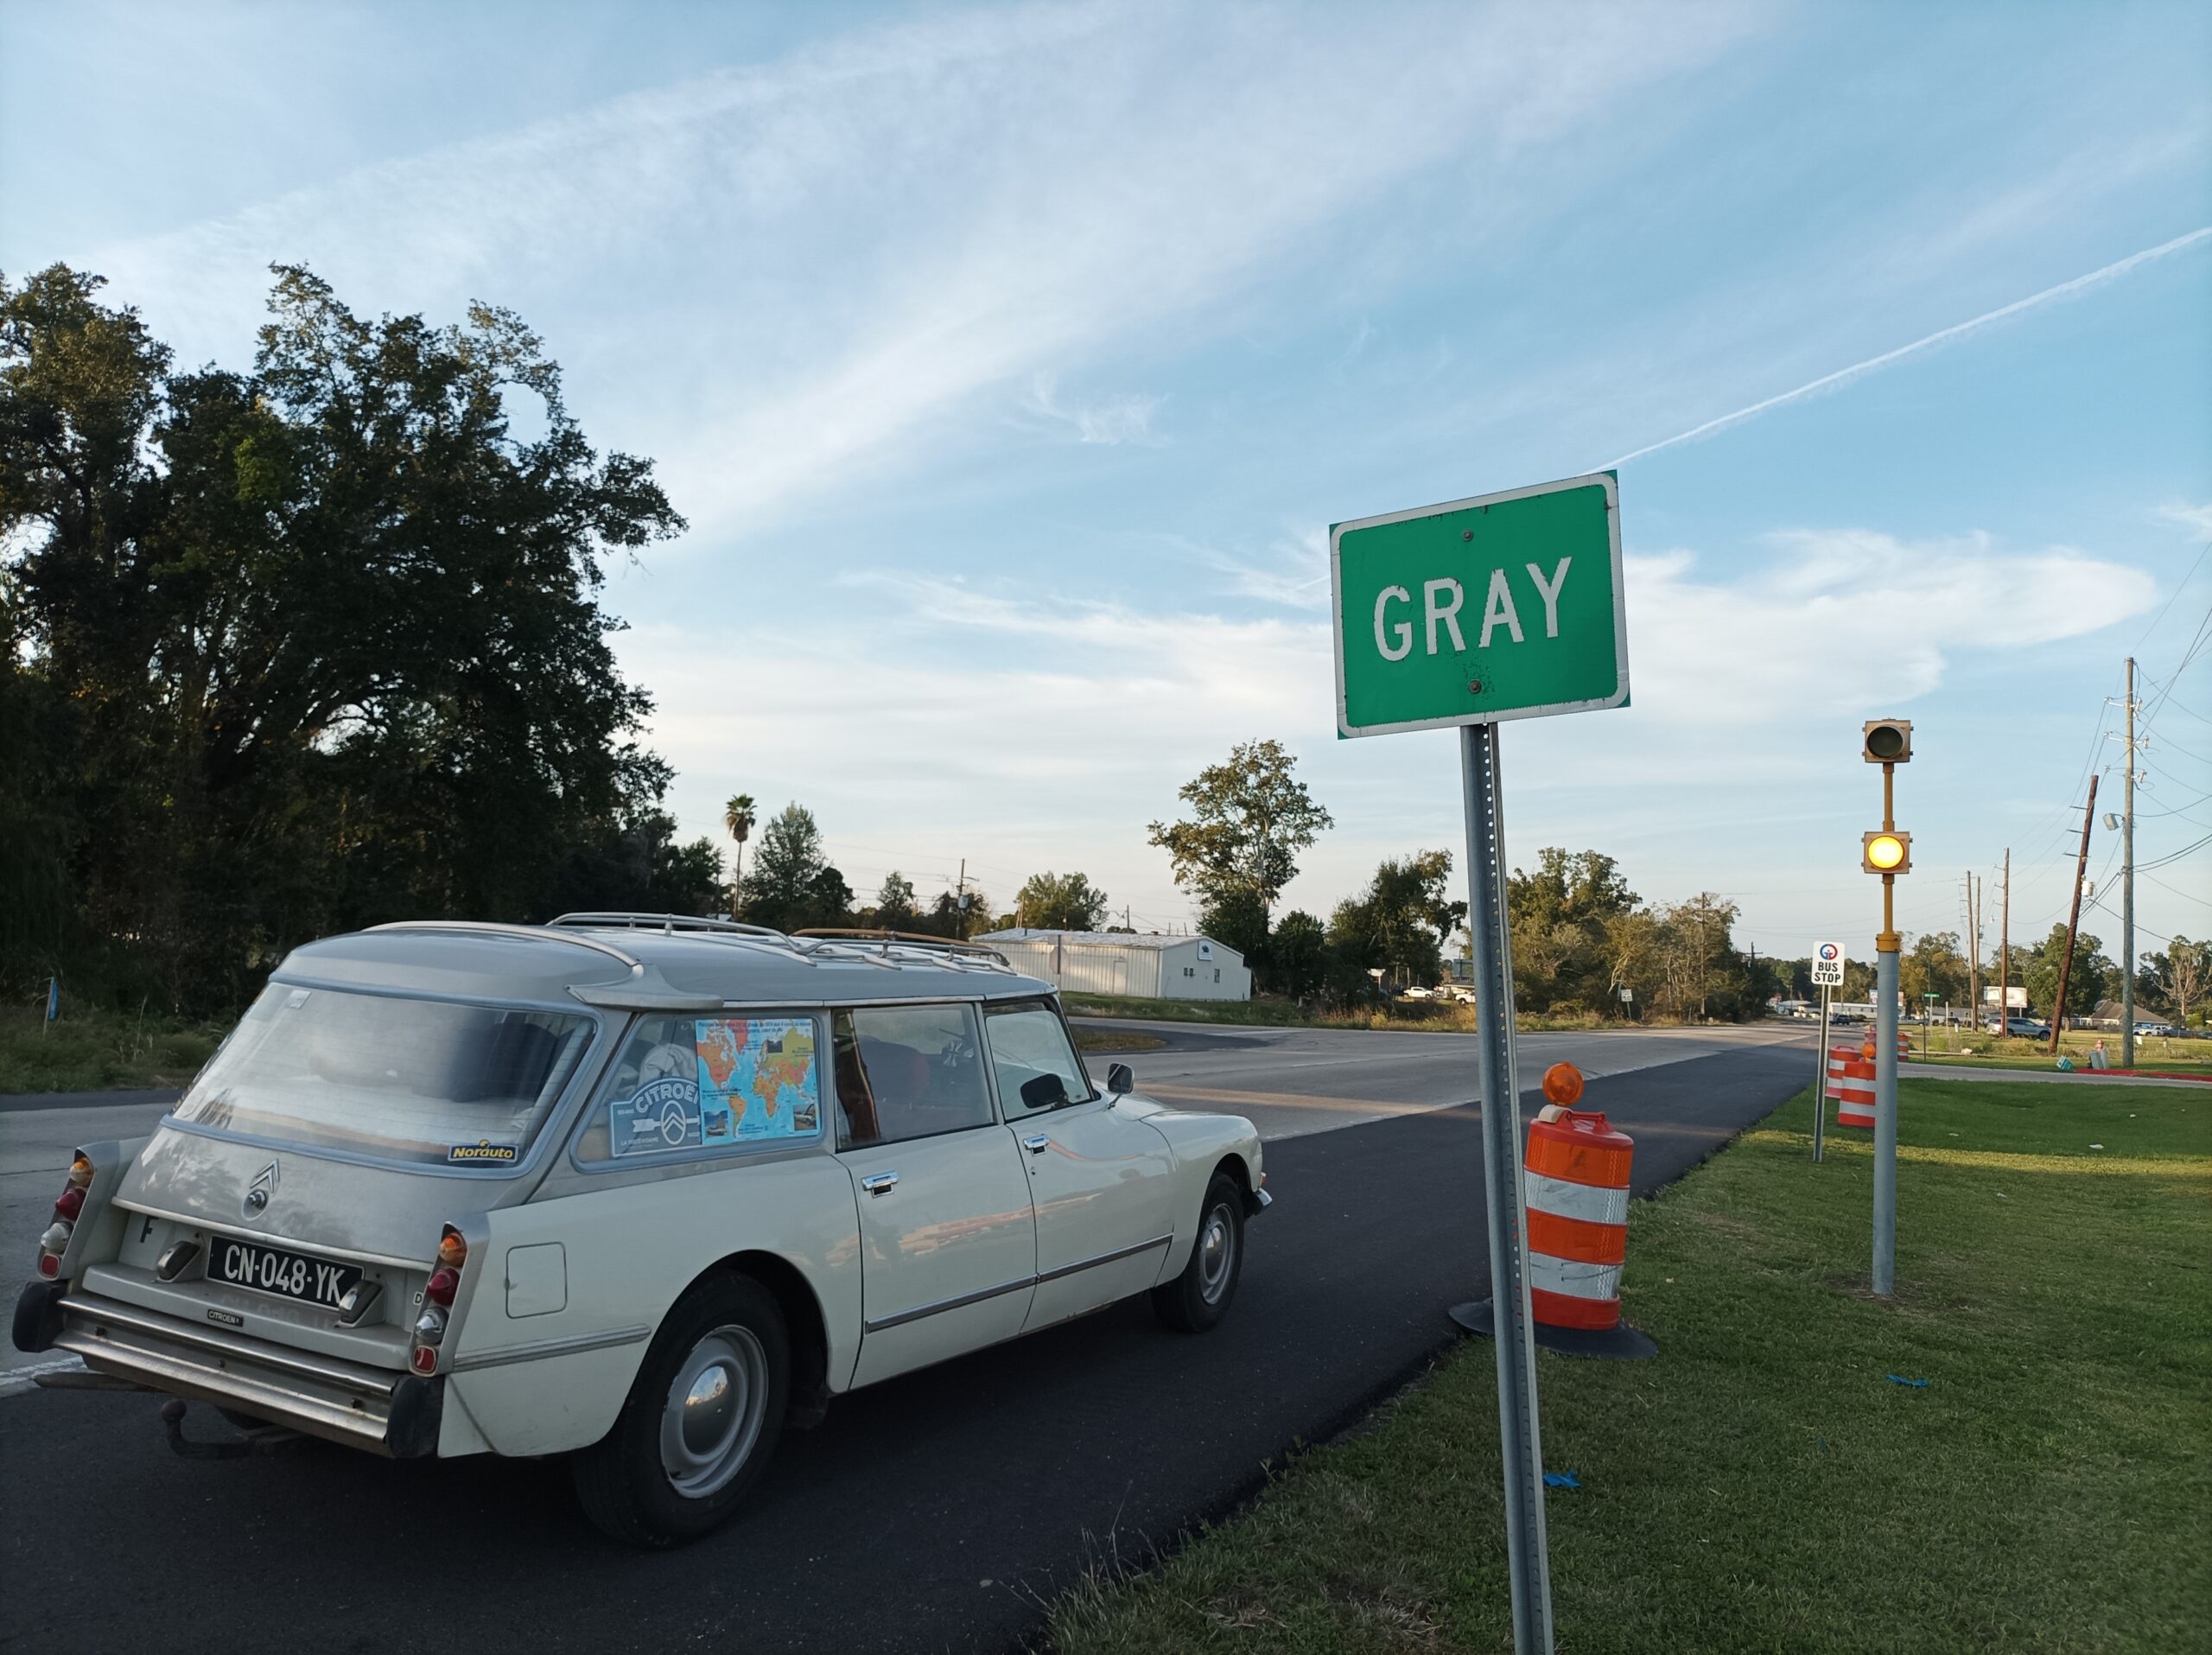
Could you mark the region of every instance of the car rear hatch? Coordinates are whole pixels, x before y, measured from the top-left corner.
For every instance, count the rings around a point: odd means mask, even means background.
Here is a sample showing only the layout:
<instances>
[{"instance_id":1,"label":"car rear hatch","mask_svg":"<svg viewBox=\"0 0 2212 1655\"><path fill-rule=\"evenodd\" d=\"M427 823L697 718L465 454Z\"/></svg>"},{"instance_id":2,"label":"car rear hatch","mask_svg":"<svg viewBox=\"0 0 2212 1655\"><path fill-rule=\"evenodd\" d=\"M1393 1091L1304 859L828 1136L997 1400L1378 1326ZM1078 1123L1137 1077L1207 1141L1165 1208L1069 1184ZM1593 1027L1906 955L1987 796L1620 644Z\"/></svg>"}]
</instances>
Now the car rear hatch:
<instances>
[{"instance_id":1,"label":"car rear hatch","mask_svg":"<svg viewBox=\"0 0 2212 1655\"><path fill-rule=\"evenodd\" d=\"M275 983L127 1170L112 1197L122 1226L114 1257L84 1267L61 1301L58 1347L77 1352L94 1368L375 1451L405 1457L435 1451L442 1381L410 1372L427 1285L445 1227L482 1232L482 1213L524 1194L537 1137L578 1069L597 1022L588 1015L312 990ZM448 1325L467 1313L465 1301L447 1310Z\"/></svg>"}]
</instances>

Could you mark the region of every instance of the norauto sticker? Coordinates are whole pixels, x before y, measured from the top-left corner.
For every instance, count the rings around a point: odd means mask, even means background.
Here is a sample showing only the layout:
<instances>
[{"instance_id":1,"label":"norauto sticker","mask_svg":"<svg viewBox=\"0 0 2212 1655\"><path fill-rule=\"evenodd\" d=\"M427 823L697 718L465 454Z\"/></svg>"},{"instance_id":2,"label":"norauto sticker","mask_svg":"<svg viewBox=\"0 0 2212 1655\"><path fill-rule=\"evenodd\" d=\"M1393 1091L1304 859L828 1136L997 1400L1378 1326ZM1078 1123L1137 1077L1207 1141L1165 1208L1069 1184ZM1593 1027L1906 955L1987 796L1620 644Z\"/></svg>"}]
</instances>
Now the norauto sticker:
<instances>
[{"instance_id":1,"label":"norauto sticker","mask_svg":"<svg viewBox=\"0 0 2212 1655\"><path fill-rule=\"evenodd\" d=\"M518 1147L512 1144L494 1144L485 1139L473 1144L458 1144L448 1147L448 1164L505 1164L515 1162L518 1157Z\"/></svg>"}]
</instances>

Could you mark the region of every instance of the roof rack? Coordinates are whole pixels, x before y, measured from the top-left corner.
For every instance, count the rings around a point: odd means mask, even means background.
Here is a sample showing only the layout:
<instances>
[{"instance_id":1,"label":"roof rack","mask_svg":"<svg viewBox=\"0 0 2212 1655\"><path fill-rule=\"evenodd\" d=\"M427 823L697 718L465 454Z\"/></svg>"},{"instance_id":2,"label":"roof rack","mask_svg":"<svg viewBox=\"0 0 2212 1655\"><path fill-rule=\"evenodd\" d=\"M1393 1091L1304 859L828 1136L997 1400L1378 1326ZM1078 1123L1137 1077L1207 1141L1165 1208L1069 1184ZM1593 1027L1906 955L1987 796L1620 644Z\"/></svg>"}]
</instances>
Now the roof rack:
<instances>
[{"instance_id":1,"label":"roof rack","mask_svg":"<svg viewBox=\"0 0 2212 1655\"><path fill-rule=\"evenodd\" d=\"M600 927L658 930L671 936L679 932L699 932L747 936L779 941L789 940L785 933L772 928L721 919L671 913L623 911L581 911L564 913L545 923L547 927Z\"/></svg>"},{"instance_id":2,"label":"roof rack","mask_svg":"<svg viewBox=\"0 0 2212 1655\"><path fill-rule=\"evenodd\" d=\"M493 922L459 920L415 920L385 923L365 928L373 932L404 930L474 933L544 939L548 927ZM642 963L625 951L601 940L582 936L568 935L555 939L592 950L619 960L634 973L643 971Z\"/></svg>"},{"instance_id":3,"label":"roof rack","mask_svg":"<svg viewBox=\"0 0 2212 1655\"><path fill-rule=\"evenodd\" d=\"M790 933L793 939L817 939L832 944L861 945L877 943L887 956L894 946L901 950L925 949L951 955L956 961L1014 973L1014 969L1003 952L982 945L929 934L866 927L809 927Z\"/></svg>"}]
</instances>

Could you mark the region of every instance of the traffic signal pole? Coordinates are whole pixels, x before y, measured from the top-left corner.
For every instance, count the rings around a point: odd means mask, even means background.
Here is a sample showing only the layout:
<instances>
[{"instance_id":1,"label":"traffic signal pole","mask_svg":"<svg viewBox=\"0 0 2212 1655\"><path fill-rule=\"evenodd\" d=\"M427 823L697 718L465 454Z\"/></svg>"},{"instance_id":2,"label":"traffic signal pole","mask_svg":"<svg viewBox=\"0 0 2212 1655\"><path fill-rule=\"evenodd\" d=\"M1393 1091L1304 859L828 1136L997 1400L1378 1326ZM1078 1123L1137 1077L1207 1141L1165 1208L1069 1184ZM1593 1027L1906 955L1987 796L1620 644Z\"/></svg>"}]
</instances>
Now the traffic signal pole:
<instances>
[{"instance_id":1,"label":"traffic signal pole","mask_svg":"<svg viewBox=\"0 0 2212 1655\"><path fill-rule=\"evenodd\" d=\"M1897 1032L1900 939L1894 924L1894 872L1883 872L1883 926L1876 939L1875 1168L1874 1179L1872 1290L1876 1296L1891 1296L1893 1292L1896 1212ZM1894 763L1883 762L1884 833L1895 832L1893 802Z\"/></svg>"},{"instance_id":2,"label":"traffic signal pole","mask_svg":"<svg viewBox=\"0 0 2212 1655\"><path fill-rule=\"evenodd\" d=\"M1895 767L1911 759L1910 720L1868 720L1862 733L1862 759L1881 766L1883 775L1883 827L1862 836L1862 870L1881 876L1883 893L1882 928L1876 939L1873 1232L1871 1289L1876 1296L1889 1297L1893 1290L1895 1256L1900 940L1894 921L1895 877L1910 871L1910 835L1897 829L1894 816Z\"/></svg>"}]
</instances>

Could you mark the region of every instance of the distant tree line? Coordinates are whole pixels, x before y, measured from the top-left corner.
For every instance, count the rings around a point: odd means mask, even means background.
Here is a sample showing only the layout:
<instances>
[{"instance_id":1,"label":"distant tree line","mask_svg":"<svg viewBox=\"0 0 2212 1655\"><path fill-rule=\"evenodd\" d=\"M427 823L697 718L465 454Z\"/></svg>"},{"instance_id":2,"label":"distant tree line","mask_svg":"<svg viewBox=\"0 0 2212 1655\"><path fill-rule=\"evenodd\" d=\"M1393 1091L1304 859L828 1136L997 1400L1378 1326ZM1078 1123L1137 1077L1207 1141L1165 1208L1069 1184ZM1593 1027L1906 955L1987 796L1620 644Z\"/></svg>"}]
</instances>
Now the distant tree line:
<instances>
[{"instance_id":1,"label":"distant tree line","mask_svg":"<svg viewBox=\"0 0 2212 1655\"><path fill-rule=\"evenodd\" d=\"M638 741L652 701L618 672L607 637L620 625L596 601L605 563L683 528L644 458L594 450L563 404L558 368L516 315L479 305L459 324L358 317L306 269L278 267L252 367L181 370L132 309L102 303L100 279L58 264L0 289L0 985L15 993L59 972L81 992L200 1010L238 1005L288 947L316 935L404 917L540 920L569 907L706 910L720 901L721 856L708 840L679 843L663 803L671 769Z\"/></svg>"},{"instance_id":2,"label":"distant tree line","mask_svg":"<svg viewBox=\"0 0 2212 1655\"><path fill-rule=\"evenodd\" d=\"M2134 988L2138 1017L2166 1017L2180 1024L2202 1016L2207 985L2212 982L2212 945L2176 935L2164 951L2147 953L2139 961ZM1967 1009L1972 985L1968 957L1959 932L1938 930L1911 937L1899 957L1899 986L1910 1006L1934 1004ZM1983 990L1994 990L2001 980L2024 990L2031 1015L2047 1017L2057 1011L2058 986L2066 952L2067 926L2056 923L2038 942L2010 945L2009 963L1993 948L1980 967ZM2104 954L2101 939L2085 931L2075 937L2063 1012L2068 1018L2086 1021L2120 1001L2122 969ZM1784 998L1814 999L1809 958L1783 962ZM1840 998L1865 1002L1873 995L1872 960L1851 960ZM1995 1009L1985 1002L1983 1011L1993 1015Z\"/></svg>"}]
</instances>

